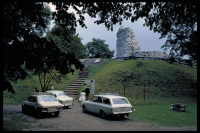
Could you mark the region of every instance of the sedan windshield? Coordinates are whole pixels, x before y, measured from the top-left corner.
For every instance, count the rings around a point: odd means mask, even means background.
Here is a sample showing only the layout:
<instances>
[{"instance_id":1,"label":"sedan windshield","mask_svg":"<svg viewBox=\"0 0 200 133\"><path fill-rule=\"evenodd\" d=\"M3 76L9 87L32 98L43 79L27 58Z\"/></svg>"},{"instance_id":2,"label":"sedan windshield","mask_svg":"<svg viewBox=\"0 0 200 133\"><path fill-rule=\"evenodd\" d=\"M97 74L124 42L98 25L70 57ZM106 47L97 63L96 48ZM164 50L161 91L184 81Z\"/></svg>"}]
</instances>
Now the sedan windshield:
<instances>
[{"instance_id":1,"label":"sedan windshield","mask_svg":"<svg viewBox=\"0 0 200 133\"><path fill-rule=\"evenodd\" d=\"M114 98L116 99L112 99L112 103L115 104L128 104L128 101L124 98Z\"/></svg>"},{"instance_id":2,"label":"sedan windshield","mask_svg":"<svg viewBox=\"0 0 200 133\"><path fill-rule=\"evenodd\" d=\"M54 98L56 97L51 96L40 96L38 100L40 101L38 102L55 102L58 101Z\"/></svg>"},{"instance_id":3,"label":"sedan windshield","mask_svg":"<svg viewBox=\"0 0 200 133\"><path fill-rule=\"evenodd\" d=\"M61 93L56 93L56 97L65 96L67 96L65 92L59 92Z\"/></svg>"}]
</instances>

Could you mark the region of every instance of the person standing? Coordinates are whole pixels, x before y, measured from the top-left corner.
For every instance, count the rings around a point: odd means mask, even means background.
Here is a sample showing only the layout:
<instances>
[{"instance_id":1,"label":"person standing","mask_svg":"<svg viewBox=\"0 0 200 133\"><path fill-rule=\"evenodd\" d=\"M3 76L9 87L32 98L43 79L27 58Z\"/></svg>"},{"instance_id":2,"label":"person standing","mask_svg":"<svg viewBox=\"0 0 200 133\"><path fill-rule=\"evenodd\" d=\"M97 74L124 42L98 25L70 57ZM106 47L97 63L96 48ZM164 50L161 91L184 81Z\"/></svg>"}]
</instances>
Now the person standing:
<instances>
[{"instance_id":1,"label":"person standing","mask_svg":"<svg viewBox=\"0 0 200 133\"><path fill-rule=\"evenodd\" d=\"M86 100L89 100L89 96L90 92L89 86L87 86L85 90L86 96Z\"/></svg>"},{"instance_id":2,"label":"person standing","mask_svg":"<svg viewBox=\"0 0 200 133\"><path fill-rule=\"evenodd\" d=\"M79 101L83 102L84 100L85 102L85 93L83 89L82 92L80 94Z\"/></svg>"}]
</instances>

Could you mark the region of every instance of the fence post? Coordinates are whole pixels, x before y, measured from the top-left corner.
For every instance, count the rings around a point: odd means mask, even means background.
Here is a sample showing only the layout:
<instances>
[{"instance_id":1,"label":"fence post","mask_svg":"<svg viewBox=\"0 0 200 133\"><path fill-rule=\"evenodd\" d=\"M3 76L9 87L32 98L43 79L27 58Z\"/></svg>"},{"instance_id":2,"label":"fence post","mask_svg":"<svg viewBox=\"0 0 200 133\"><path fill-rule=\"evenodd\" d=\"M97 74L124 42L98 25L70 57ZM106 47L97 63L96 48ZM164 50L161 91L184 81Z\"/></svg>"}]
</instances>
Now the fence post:
<instances>
[{"instance_id":1,"label":"fence post","mask_svg":"<svg viewBox=\"0 0 200 133\"><path fill-rule=\"evenodd\" d=\"M145 83L144 85L144 103L145 101Z\"/></svg>"},{"instance_id":2,"label":"fence post","mask_svg":"<svg viewBox=\"0 0 200 133\"><path fill-rule=\"evenodd\" d=\"M125 96L125 83L124 85L124 98Z\"/></svg>"},{"instance_id":3,"label":"fence post","mask_svg":"<svg viewBox=\"0 0 200 133\"><path fill-rule=\"evenodd\" d=\"M117 93L118 83L117 81L116 93Z\"/></svg>"}]
</instances>

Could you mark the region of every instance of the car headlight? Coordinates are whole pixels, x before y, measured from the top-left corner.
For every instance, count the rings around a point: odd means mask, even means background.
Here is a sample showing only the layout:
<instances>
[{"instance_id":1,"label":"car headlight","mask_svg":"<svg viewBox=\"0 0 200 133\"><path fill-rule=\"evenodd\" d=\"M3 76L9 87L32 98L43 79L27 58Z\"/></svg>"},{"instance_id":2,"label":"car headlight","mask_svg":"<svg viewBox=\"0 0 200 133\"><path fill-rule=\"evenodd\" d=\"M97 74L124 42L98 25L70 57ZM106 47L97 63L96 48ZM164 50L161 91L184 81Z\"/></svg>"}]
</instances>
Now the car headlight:
<instances>
[{"instance_id":1,"label":"car headlight","mask_svg":"<svg viewBox=\"0 0 200 133\"><path fill-rule=\"evenodd\" d=\"M47 111L49 109L45 108L42 108L42 111Z\"/></svg>"}]
</instances>

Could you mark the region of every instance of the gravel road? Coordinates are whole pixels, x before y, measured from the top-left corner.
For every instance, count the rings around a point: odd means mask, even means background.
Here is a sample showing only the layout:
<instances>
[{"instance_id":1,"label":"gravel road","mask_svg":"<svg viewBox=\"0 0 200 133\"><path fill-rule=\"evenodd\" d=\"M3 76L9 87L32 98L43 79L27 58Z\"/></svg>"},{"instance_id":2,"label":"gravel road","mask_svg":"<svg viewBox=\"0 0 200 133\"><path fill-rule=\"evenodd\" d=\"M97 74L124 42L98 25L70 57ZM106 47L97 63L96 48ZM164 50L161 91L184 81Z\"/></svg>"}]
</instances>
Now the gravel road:
<instances>
[{"instance_id":1,"label":"gravel road","mask_svg":"<svg viewBox=\"0 0 200 133\"><path fill-rule=\"evenodd\" d=\"M41 125L46 128L34 128L28 130L31 130L36 131L40 130L45 131L197 131L197 126L185 127L165 127L156 125L152 125L146 122L131 121L131 120L126 116L122 119L114 117L110 117L105 119L100 118L100 116L96 114L90 113L83 113L82 110L81 105L79 101L75 99L75 105L68 108L63 109L63 110L58 117L54 117L53 115L48 115L43 118L39 119L21 112L21 105L3 105L3 110L11 111L17 113L21 115L25 115L28 120L33 121L37 121L32 124L36 127L38 127L38 125ZM72 94L71 97L75 97Z\"/></svg>"}]
</instances>

